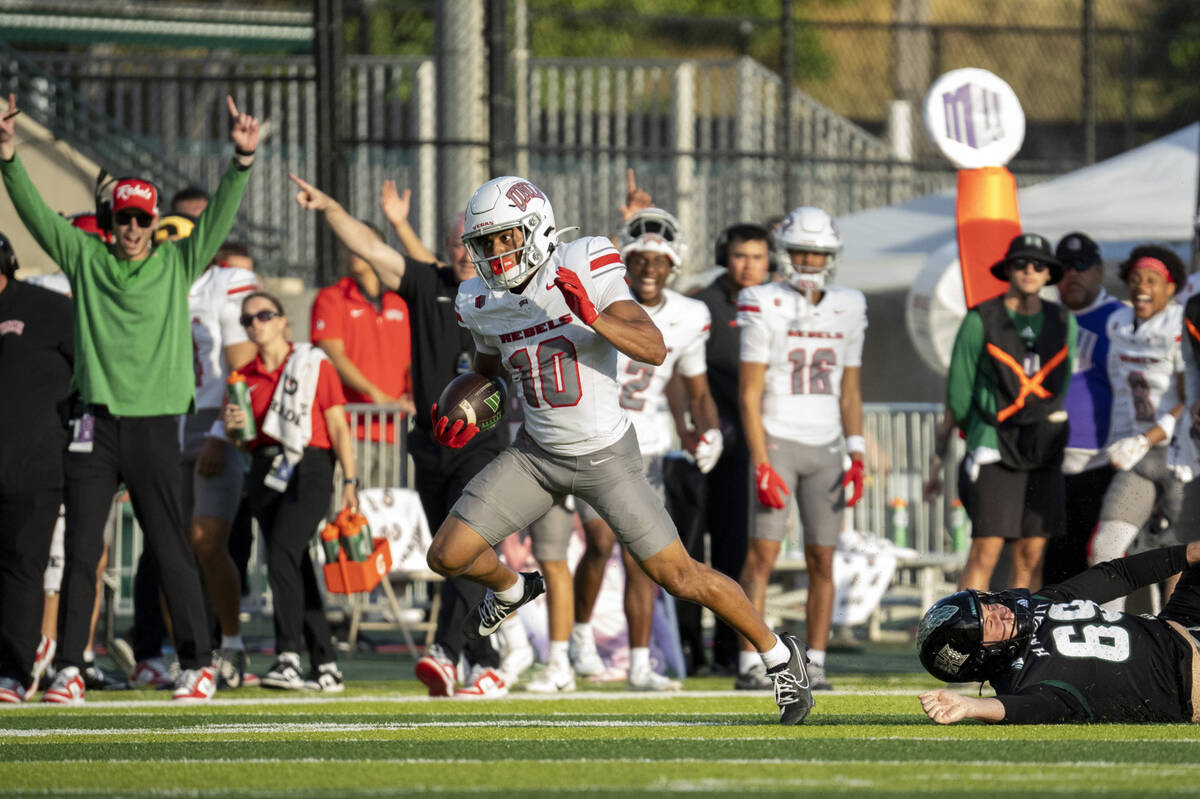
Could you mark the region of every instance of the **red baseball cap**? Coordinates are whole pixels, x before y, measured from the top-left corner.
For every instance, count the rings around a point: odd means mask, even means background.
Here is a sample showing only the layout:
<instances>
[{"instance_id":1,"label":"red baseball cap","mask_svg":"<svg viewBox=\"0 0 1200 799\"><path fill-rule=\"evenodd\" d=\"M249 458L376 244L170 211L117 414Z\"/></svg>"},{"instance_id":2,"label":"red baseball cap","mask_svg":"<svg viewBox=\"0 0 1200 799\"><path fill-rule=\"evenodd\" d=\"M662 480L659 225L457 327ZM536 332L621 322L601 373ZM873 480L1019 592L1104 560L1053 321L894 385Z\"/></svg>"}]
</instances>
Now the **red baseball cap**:
<instances>
[{"instance_id":1,"label":"red baseball cap","mask_svg":"<svg viewBox=\"0 0 1200 799\"><path fill-rule=\"evenodd\" d=\"M115 186L113 192L112 209L114 213L122 210L133 209L157 216L157 191L153 184L136 178L127 178L119 181Z\"/></svg>"}]
</instances>

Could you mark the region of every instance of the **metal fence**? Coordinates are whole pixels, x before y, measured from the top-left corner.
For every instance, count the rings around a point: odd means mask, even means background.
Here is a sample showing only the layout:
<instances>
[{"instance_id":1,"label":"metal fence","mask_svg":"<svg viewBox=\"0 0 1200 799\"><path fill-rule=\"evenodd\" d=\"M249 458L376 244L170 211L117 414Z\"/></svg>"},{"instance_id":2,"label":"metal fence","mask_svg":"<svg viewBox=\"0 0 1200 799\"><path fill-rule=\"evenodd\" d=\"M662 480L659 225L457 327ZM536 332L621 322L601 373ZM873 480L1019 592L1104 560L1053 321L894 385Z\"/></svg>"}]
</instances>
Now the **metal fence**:
<instances>
[{"instance_id":1,"label":"metal fence","mask_svg":"<svg viewBox=\"0 0 1200 799\"><path fill-rule=\"evenodd\" d=\"M864 498L851 512L854 530L892 537L895 500L904 500L907 512L907 544L922 554L946 554L954 551L950 526L951 504L957 495L956 468L963 446L955 436L941 473L944 489L939 499L927 504L921 494L942 406L934 403L864 404L864 431L868 446ZM405 445L407 418L397 410L368 405L348 405L352 431L369 431L382 425L385 435L356 437L356 460L364 487L410 487L410 462ZM132 580L142 548L141 532L128 503L123 503L109 520L114 532L108 572L110 582L116 586L114 610L121 615L132 614ZM260 613L271 614L271 599L266 577L266 564L258 544L260 536L255 523L249 580L251 593L246 607ZM336 504L341 493L340 473L331 488L332 504ZM388 439L387 426L402 433Z\"/></svg>"},{"instance_id":2,"label":"metal fence","mask_svg":"<svg viewBox=\"0 0 1200 799\"><path fill-rule=\"evenodd\" d=\"M695 269L707 269L707 245L721 228L737 219L763 220L783 213L787 179L796 198L841 213L897 200L943 185L951 172L921 177L910 166L890 158L886 144L798 90L792 92L791 159L782 151L782 84L778 77L749 58L722 61L533 59L528 72L517 161L548 192L563 225L579 225L588 233L609 233L617 223L627 167L633 167L658 204L676 210L694 242ZM250 241L263 273L297 275L313 283L317 220L297 206L288 173L311 177L316 173L316 120L329 110L319 107L311 57L214 56L195 58L143 54L135 57L53 53L21 54L0 43L0 76L31 95L35 118L115 173L140 172L158 180L165 196L190 183L213 187L227 166L230 152L224 94L264 120L266 131L245 197L236 234ZM343 83L350 102L350 137L344 144L351 213L387 229L378 201L379 184L388 177L414 190L412 221L421 238L436 248L444 222L436 213L444 196L460 208L474 186L447 185L437 173L438 156L487 143L437 139L437 105L458 99L438 97L434 60L425 57L349 57Z\"/></svg>"}]
</instances>

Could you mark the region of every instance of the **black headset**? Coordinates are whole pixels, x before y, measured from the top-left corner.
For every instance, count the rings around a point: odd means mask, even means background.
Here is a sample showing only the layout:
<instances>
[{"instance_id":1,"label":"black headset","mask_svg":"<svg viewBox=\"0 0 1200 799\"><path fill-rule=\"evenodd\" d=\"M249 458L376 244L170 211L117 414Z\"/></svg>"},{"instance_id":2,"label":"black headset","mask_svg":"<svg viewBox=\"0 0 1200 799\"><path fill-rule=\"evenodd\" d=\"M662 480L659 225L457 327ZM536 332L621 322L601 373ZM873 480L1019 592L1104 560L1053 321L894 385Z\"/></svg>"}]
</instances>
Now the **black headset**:
<instances>
[{"instance_id":1,"label":"black headset","mask_svg":"<svg viewBox=\"0 0 1200 799\"><path fill-rule=\"evenodd\" d=\"M15 252L8 238L2 233L0 233L0 273L6 277L11 278L19 267Z\"/></svg>"},{"instance_id":2,"label":"black headset","mask_svg":"<svg viewBox=\"0 0 1200 799\"><path fill-rule=\"evenodd\" d=\"M770 230L766 226L751 222L740 222L727 227L719 233L715 243L715 264L728 269L728 252L730 240L734 238L748 240L765 240L768 247L768 254L773 248L773 237Z\"/></svg>"}]
</instances>

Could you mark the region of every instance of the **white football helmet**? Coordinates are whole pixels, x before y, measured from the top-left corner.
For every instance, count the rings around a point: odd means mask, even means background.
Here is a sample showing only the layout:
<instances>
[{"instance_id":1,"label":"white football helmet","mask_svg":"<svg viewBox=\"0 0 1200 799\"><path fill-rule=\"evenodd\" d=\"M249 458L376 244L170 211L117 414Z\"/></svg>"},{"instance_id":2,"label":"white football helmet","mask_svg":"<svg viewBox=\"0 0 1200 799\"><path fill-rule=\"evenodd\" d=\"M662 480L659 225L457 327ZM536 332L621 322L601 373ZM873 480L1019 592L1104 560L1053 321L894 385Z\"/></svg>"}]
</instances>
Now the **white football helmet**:
<instances>
[{"instance_id":1,"label":"white football helmet","mask_svg":"<svg viewBox=\"0 0 1200 799\"><path fill-rule=\"evenodd\" d=\"M805 206L796 208L780 222L774 238L778 267L793 286L804 291L822 291L827 280L832 280L838 254L842 248L842 239L834 220L824 211L818 208ZM824 268L802 270L792 264L791 253L801 251L822 253L827 256Z\"/></svg>"},{"instance_id":2,"label":"white football helmet","mask_svg":"<svg viewBox=\"0 0 1200 799\"><path fill-rule=\"evenodd\" d=\"M529 277L548 261L557 241L553 209L546 195L532 183L522 177L506 176L490 180L477 189L468 204L465 214L462 240L480 277L493 290L510 290L524 284ZM482 236L517 227L523 231L524 245L507 252L489 255L483 245Z\"/></svg>"},{"instance_id":3,"label":"white football helmet","mask_svg":"<svg viewBox=\"0 0 1200 799\"><path fill-rule=\"evenodd\" d=\"M667 255L676 271L680 265L687 252L687 245L682 236L679 221L671 214L654 206L640 210L626 220L617 235L619 251L624 260L631 253L636 251L660 253Z\"/></svg>"}]
</instances>

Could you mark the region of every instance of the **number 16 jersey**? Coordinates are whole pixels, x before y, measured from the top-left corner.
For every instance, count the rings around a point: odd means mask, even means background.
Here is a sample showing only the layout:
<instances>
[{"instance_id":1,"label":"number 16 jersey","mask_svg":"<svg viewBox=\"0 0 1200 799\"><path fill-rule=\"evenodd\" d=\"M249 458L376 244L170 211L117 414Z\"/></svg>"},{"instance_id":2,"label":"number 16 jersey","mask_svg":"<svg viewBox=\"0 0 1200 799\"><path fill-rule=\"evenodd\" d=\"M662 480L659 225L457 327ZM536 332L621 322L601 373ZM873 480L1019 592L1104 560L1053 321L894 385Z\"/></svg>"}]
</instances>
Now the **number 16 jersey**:
<instances>
[{"instance_id":1,"label":"number 16 jersey","mask_svg":"<svg viewBox=\"0 0 1200 799\"><path fill-rule=\"evenodd\" d=\"M738 326L741 331L741 361L767 364L762 413L764 429L770 436L810 445L825 445L842 435L840 397L842 379L845 367L860 367L867 322L865 297L860 291L837 286L827 286L819 303L811 304L806 295L786 283L777 282L743 289L738 297Z\"/></svg>"},{"instance_id":2,"label":"number 16 jersey","mask_svg":"<svg viewBox=\"0 0 1200 799\"><path fill-rule=\"evenodd\" d=\"M578 456L612 445L624 435L631 422L618 403L617 349L574 314L554 281L560 265L576 273L597 312L617 301L634 301L625 280L625 266L609 240L601 237L585 237L556 248L548 262L532 276L521 293L490 290L479 277L461 284L455 302L460 323L472 333L478 353L497 355L513 376L522 402L526 431L540 446L557 455Z\"/></svg>"}]
</instances>

